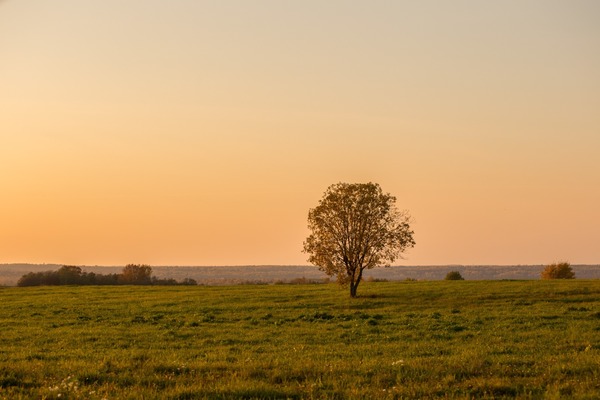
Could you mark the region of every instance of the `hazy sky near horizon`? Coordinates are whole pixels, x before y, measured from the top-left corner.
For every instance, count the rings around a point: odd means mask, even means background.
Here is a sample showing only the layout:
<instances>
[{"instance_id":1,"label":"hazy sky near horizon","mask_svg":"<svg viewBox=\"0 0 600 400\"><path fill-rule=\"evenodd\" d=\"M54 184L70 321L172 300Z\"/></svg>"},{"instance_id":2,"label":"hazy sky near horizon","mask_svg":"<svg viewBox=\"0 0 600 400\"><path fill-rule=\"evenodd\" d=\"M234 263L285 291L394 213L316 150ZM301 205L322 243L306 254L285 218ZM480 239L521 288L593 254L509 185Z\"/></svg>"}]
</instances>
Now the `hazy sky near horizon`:
<instances>
[{"instance_id":1,"label":"hazy sky near horizon","mask_svg":"<svg viewBox=\"0 0 600 400\"><path fill-rule=\"evenodd\" d=\"M413 215L416 245L398 265L455 264L541 264L565 259L573 263L600 263L600 1L545 1L332 1L66 0L0 0L0 263L16 262L115 265L130 263L177 265L307 264L302 250L308 209L315 206L330 183L376 181Z\"/></svg>"}]
</instances>

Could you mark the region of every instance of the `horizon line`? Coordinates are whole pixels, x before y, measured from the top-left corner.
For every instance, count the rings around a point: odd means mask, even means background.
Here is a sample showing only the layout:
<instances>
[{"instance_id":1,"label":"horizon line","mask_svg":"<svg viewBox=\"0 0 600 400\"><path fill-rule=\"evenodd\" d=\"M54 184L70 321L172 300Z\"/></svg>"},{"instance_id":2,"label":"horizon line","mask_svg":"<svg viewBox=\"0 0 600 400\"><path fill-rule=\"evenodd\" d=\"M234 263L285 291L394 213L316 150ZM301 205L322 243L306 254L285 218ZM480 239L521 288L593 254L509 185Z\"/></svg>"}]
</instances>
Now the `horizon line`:
<instances>
[{"instance_id":1,"label":"horizon line","mask_svg":"<svg viewBox=\"0 0 600 400\"><path fill-rule=\"evenodd\" d=\"M233 267L237 268L242 267L313 267L318 268L318 266L309 264L227 264L211 265L207 264L201 265L193 265L189 264L183 265L179 265L175 264L171 265L163 264L157 265L142 263L128 263L120 265L79 264L65 263L43 263L21 262L9 262L5 263L0 263L0 266L16 265L57 266L68 266L89 267L110 268L123 267L130 264L141 265L147 265L151 267L160 267L199 268L222 268ZM517 266L521 267L540 266L548 265L548 263L526 264L484 264L480 263L468 264L451 263L453 264L423 264L401 265L391 265L388 267L377 267L380 268L405 267L506 267ZM569 263L573 266L600 266L600 263Z\"/></svg>"}]
</instances>

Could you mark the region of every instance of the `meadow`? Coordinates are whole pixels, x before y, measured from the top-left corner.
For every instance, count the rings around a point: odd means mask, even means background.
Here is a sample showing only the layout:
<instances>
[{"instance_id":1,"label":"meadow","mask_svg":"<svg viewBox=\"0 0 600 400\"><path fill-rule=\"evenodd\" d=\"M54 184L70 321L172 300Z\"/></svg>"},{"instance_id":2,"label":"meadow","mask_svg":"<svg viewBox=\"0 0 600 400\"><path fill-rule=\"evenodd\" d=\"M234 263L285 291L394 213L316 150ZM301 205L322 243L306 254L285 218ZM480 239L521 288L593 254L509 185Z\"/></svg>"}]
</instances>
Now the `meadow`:
<instances>
[{"instance_id":1,"label":"meadow","mask_svg":"<svg viewBox=\"0 0 600 400\"><path fill-rule=\"evenodd\" d=\"M352 299L334 284L155 287L149 286L0 288L0 399L180 399L289 398L293 399L508 398L567 398L596 399L600 397L600 280L555 281L470 281L364 282L359 288L359 298Z\"/></svg>"}]
</instances>

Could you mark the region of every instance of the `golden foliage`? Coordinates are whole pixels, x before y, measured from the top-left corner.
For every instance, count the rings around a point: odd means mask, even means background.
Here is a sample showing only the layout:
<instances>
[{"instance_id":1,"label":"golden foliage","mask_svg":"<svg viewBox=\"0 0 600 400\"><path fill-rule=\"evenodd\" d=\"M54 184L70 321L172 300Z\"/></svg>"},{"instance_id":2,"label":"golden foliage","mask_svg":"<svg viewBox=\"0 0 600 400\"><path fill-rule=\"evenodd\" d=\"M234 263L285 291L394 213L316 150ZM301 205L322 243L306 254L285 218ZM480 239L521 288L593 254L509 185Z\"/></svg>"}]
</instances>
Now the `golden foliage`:
<instances>
[{"instance_id":1,"label":"golden foliage","mask_svg":"<svg viewBox=\"0 0 600 400\"><path fill-rule=\"evenodd\" d=\"M542 271L541 276L542 279L574 279L575 275L569 263L567 262L560 262L558 263L554 263L546 266L544 270Z\"/></svg>"},{"instance_id":2,"label":"golden foliage","mask_svg":"<svg viewBox=\"0 0 600 400\"><path fill-rule=\"evenodd\" d=\"M304 251L310 255L308 261L317 266L329 276L336 276L340 284L349 284L351 297L356 297L356 289L361 280L363 270L383 266L389 266L407 249L414 246L413 232L409 226L410 218L407 212L398 211L395 205L396 198L389 194L384 193L379 185L374 183L356 184L339 183L329 186L316 208L309 210L308 223L311 233L304 243Z\"/></svg>"}]
</instances>

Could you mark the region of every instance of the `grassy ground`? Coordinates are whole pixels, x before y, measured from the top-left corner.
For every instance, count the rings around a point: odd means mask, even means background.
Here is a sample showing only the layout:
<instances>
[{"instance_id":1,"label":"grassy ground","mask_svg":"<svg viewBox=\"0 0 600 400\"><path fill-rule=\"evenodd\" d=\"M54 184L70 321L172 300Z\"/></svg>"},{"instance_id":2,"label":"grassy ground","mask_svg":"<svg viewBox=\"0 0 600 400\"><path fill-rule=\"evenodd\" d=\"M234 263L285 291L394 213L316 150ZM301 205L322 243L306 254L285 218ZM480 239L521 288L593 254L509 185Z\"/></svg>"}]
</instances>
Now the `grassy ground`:
<instances>
[{"instance_id":1,"label":"grassy ground","mask_svg":"<svg viewBox=\"0 0 600 400\"><path fill-rule=\"evenodd\" d=\"M53 287L0 289L0 398L184 399L207 398L450 398L600 398L600 281L567 281L487 281L364 283L359 289L360 298L354 300L334 285L195 287Z\"/></svg>"}]
</instances>

